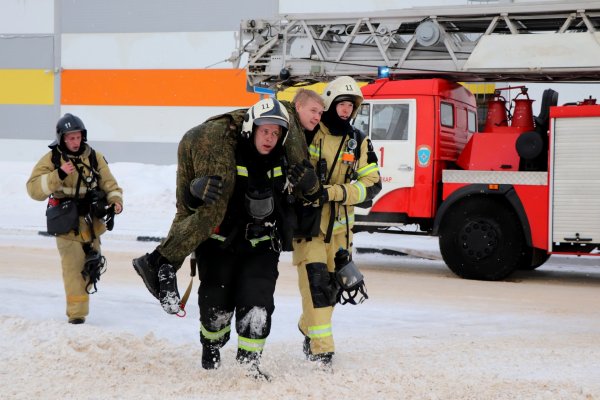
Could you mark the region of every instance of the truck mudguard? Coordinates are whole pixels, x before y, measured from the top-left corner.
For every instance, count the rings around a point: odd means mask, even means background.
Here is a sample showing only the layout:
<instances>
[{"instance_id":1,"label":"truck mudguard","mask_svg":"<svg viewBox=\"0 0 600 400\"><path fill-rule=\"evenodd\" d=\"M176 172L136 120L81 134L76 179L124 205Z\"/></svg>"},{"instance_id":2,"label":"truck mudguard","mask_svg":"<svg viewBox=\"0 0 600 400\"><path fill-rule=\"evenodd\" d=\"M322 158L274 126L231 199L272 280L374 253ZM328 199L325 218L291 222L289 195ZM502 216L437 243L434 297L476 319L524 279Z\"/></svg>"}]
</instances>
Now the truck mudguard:
<instances>
[{"instance_id":1,"label":"truck mudguard","mask_svg":"<svg viewBox=\"0 0 600 400\"><path fill-rule=\"evenodd\" d=\"M451 207L455 203L468 196L483 194L488 196L492 195L504 197L513 208L517 214L524 233L526 244L532 247L531 230L525 210L513 186L509 184L502 184L498 185L498 189L490 189L487 184L470 184L455 191L442 203L438 210L434 221L432 234L437 236L440 224L446 213Z\"/></svg>"}]
</instances>

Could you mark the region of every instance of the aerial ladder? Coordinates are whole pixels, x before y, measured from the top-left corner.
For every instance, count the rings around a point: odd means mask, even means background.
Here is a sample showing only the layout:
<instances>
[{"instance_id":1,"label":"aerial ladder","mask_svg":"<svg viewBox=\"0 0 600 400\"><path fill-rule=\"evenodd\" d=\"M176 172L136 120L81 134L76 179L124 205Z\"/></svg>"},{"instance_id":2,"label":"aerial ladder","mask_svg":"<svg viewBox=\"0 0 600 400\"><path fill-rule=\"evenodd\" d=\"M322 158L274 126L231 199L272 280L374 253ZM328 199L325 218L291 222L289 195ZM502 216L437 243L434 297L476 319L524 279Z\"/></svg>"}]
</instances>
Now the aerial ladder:
<instances>
[{"instance_id":1,"label":"aerial ladder","mask_svg":"<svg viewBox=\"0 0 600 400\"><path fill-rule=\"evenodd\" d=\"M334 14L300 14L282 15L276 20L255 19L242 21L238 38L238 48L233 57L234 65L246 67L249 88L275 88L279 85L291 86L300 82L328 81L337 76L349 75L359 79L372 79L387 68L390 73L406 78L434 76L462 82L519 81L599 81L600 74L600 1L572 1L568 2L546 1L540 2L505 3L397 9L357 15L342 12Z\"/></svg>"}]
</instances>

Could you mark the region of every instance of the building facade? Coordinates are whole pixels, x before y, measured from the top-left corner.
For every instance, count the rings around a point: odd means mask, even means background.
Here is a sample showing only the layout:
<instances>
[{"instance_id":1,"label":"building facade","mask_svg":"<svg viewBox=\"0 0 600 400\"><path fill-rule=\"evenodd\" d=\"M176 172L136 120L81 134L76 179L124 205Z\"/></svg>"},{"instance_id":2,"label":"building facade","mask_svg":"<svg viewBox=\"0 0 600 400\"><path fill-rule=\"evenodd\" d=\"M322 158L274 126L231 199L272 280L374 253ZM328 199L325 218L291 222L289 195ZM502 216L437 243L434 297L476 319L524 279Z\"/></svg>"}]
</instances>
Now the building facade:
<instances>
[{"instance_id":1,"label":"building facade","mask_svg":"<svg viewBox=\"0 0 600 400\"><path fill-rule=\"evenodd\" d=\"M69 112L81 117L88 130L90 143L103 151L111 162L137 162L161 164L175 164L177 142L186 131L213 115L253 104L260 96L246 91L246 77L243 69L235 69L228 60L236 48L241 19L275 17L278 12L278 0L207 2L192 0L103 0L3 0L0 20L0 159L7 161L35 161L54 137L56 120L63 114Z\"/></svg>"}]
</instances>

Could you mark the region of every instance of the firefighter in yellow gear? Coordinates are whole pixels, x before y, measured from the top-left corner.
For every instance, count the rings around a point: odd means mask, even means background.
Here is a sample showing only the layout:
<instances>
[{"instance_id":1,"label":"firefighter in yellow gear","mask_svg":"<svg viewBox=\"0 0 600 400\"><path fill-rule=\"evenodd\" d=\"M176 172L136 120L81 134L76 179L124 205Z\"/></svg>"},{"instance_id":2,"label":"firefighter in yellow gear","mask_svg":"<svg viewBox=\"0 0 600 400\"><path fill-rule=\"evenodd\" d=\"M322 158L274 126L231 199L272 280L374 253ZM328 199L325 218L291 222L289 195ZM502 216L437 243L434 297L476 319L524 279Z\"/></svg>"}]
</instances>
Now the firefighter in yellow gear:
<instances>
[{"instance_id":1,"label":"firefighter in yellow gear","mask_svg":"<svg viewBox=\"0 0 600 400\"><path fill-rule=\"evenodd\" d=\"M304 170L297 169L290 179L292 184L301 185L313 168L322 186L316 197L306 199L312 202L303 209L300 225L306 225L306 221L312 221L313 226L304 226L304 230L298 232L294 241L293 262L297 267L302 303L302 314L299 320L299 328L305 337L304 351L308 359L330 366L334 352L332 317L334 306L340 298L340 285L335 278L335 257L340 249L352 253L352 229L354 222L354 206L367 204L381 189L378 161L370 140L350 124L364 98L356 82L350 77L342 76L329 83L323 93L325 108L319 129L312 138L308 136L310 163Z\"/></svg>"},{"instance_id":2,"label":"firefighter in yellow gear","mask_svg":"<svg viewBox=\"0 0 600 400\"><path fill-rule=\"evenodd\" d=\"M103 155L90 147L87 143L87 132L81 118L68 113L58 120L56 130L56 140L48 146L52 149L42 157L35 166L26 185L29 196L35 200L43 201L48 200L48 231L56 237L56 241L61 260L63 280L66 297L66 312L69 324L83 324L89 312L89 294L96 290L96 283L105 266L100 247L100 237L111 225L114 214L122 211L123 204L122 189L112 174ZM63 214L52 214L61 210L72 210Z\"/></svg>"}]
</instances>

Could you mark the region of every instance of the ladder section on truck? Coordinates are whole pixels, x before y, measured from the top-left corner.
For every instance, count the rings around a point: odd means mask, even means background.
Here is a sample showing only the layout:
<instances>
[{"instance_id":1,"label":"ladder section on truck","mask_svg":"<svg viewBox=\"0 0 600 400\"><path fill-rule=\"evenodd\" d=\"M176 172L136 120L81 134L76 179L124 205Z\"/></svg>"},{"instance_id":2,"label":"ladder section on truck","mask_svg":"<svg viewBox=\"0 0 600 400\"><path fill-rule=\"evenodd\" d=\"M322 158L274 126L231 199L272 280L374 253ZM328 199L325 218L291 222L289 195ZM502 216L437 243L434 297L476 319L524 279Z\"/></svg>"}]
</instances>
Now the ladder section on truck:
<instances>
[{"instance_id":1,"label":"ladder section on truck","mask_svg":"<svg viewBox=\"0 0 600 400\"><path fill-rule=\"evenodd\" d=\"M288 87L297 82L329 80L333 77L343 75L372 78L378 74L378 67L388 67L392 73L410 77L442 76L459 81L519 81L549 81L598 80L600 76L600 32L600 1L551 2L546 2L411 8L357 15L345 13L327 14L296 14L283 16L278 20L242 20L237 53L233 64L247 54L248 60L246 67L250 86L267 87L283 81Z\"/></svg>"},{"instance_id":2,"label":"ladder section on truck","mask_svg":"<svg viewBox=\"0 0 600 400\"><path fill-rule=\"evenodd\" d=\"M553 248L568 251L578 251L577 247L593 246L600 243L600 116L595 117L555 118L551 127L551 169L550 186L551 192L550 223L550 238Z\"/></svg>"}]
</instances>

